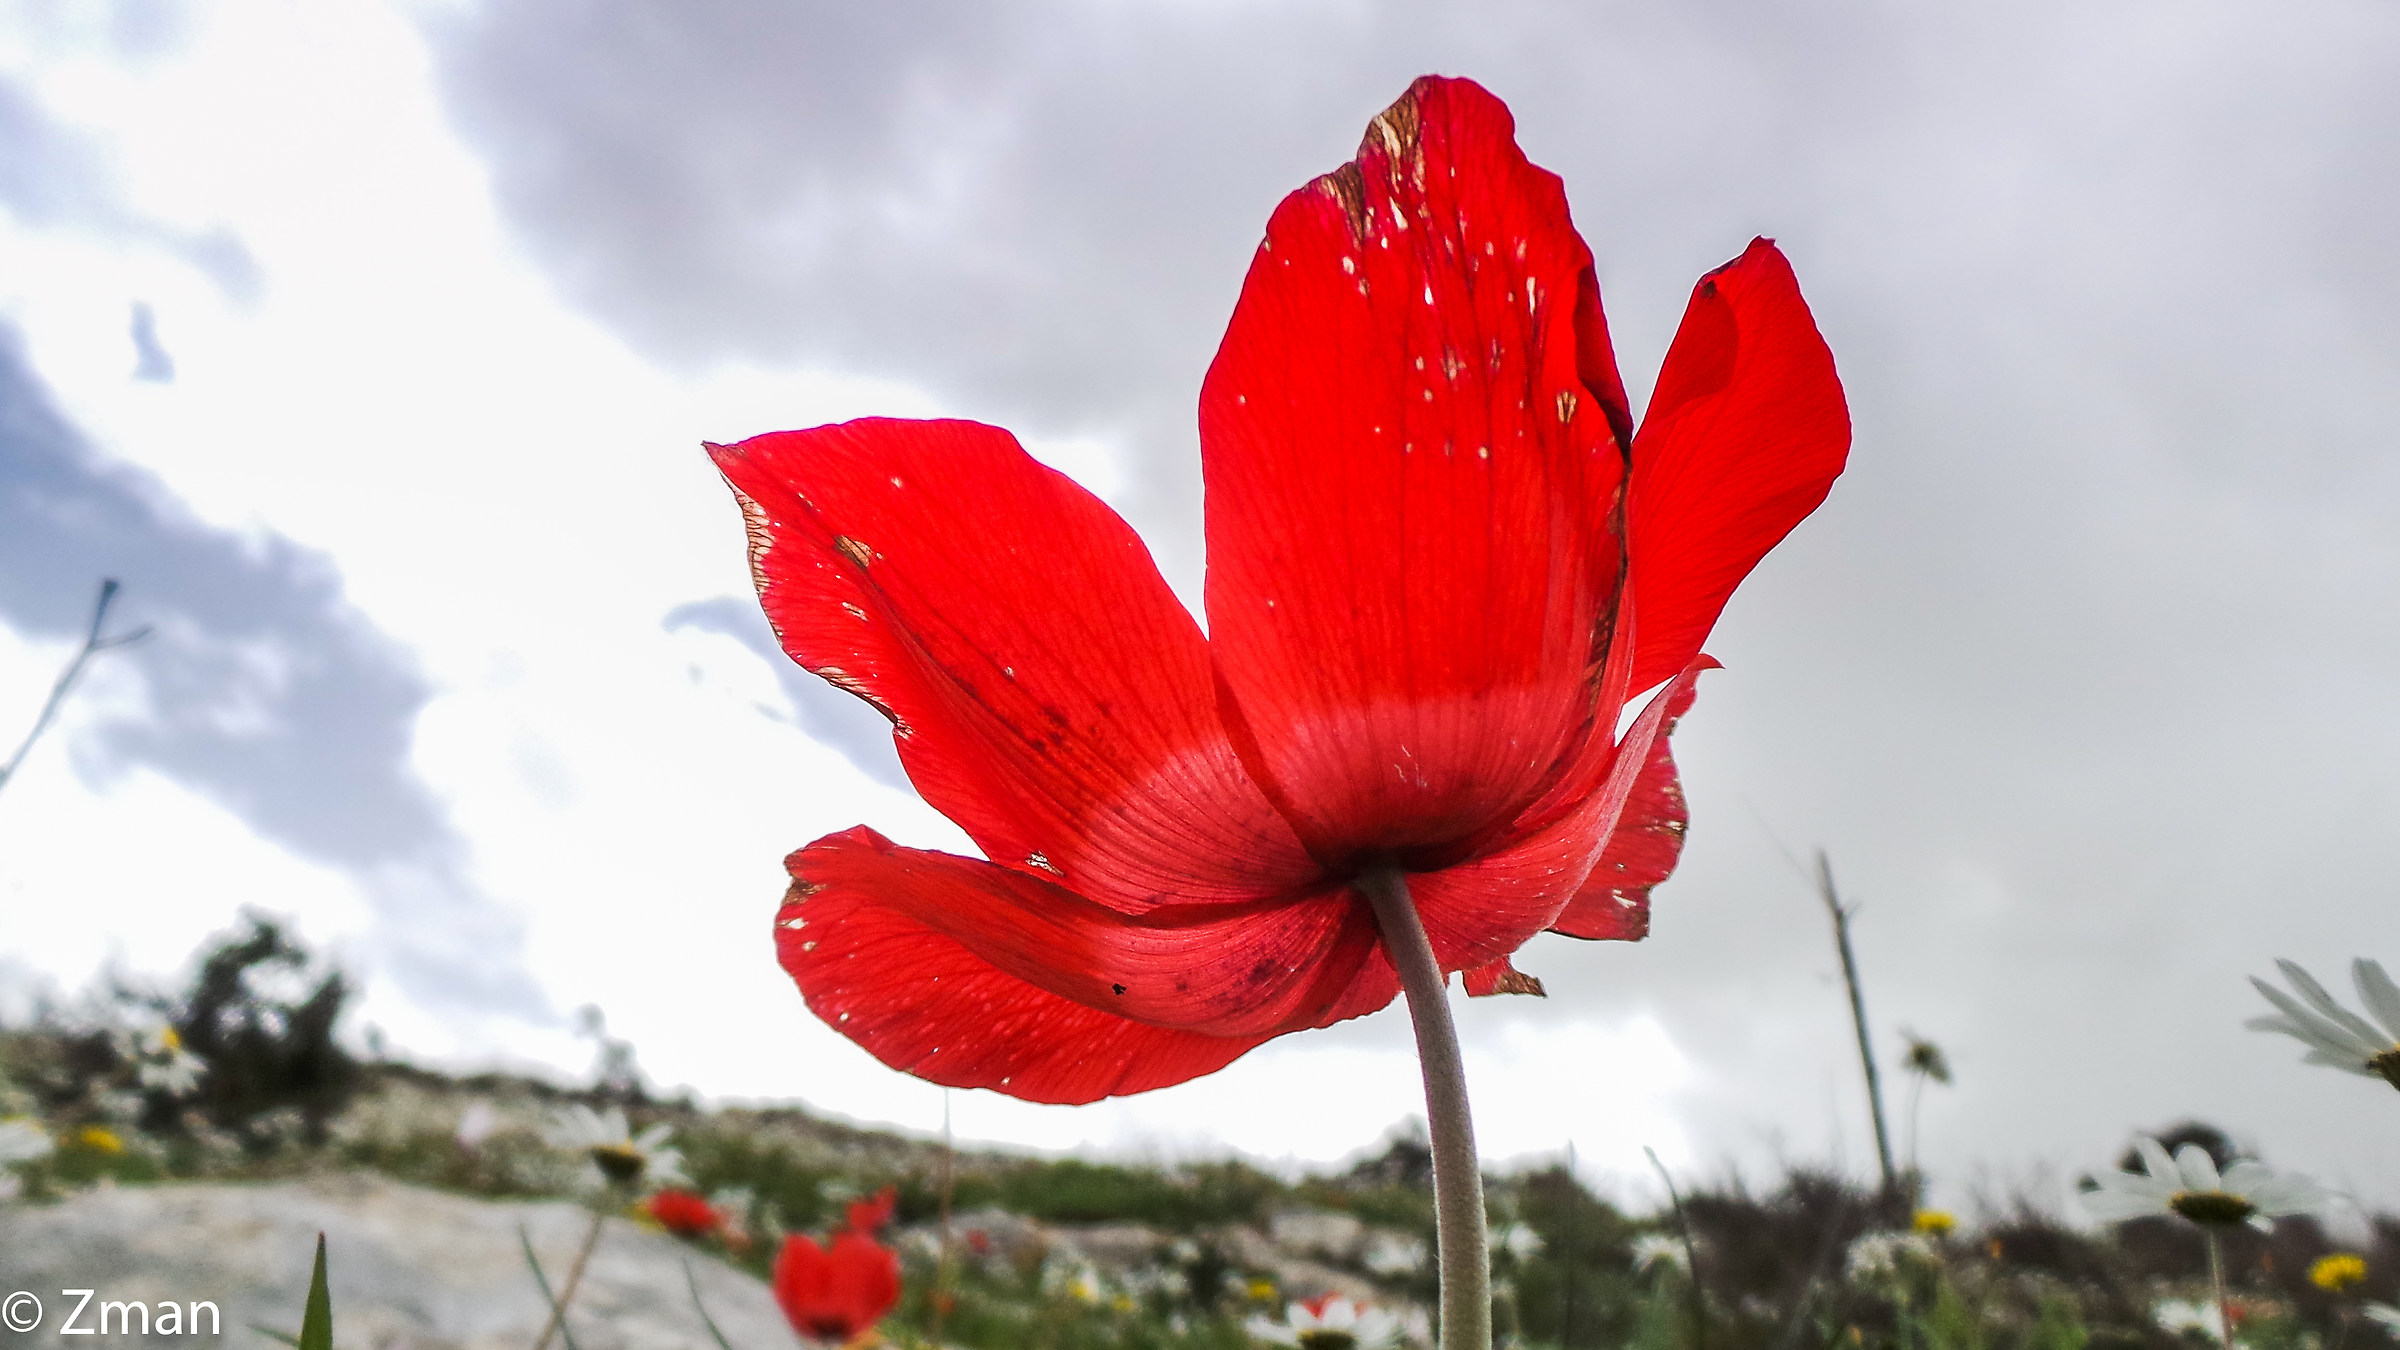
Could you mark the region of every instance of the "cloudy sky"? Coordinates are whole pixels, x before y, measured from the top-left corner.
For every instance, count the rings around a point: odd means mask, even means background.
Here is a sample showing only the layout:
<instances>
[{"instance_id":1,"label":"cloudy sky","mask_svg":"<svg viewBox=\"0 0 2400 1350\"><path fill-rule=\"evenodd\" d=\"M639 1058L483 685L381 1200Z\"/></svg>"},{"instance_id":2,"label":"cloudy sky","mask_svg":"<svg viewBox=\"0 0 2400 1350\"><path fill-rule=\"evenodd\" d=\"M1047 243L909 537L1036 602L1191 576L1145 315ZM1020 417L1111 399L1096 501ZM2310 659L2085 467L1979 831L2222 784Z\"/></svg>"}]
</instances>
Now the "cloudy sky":
<instances>
[{"instance_id":1,"label":"cloudy sky","mask_svg":"<svg viewBox=\"0 0 2400 1350\"><path fill-rule=\"evenodd\" d=\"M74 644L102 575L152 639L108 657L0 799L0 984L73 989L107 966L165 974L247 905L286 915L365 977L362 1019L424 1059L584 1066L569 1014L597 1002L658 1081L931 1129L942 1093L881 1068L808 1017L769 951L784 851L862 820L910 844L968 846L907 791L879 719L781 661L748 599L737 515L697 443L866 414L962 415L1005 425L1130 517L1188 601L1202 577L1194 398L1263 223L1281 194L1351 156L1364 122L1425 70L1474 76L1510 102L1531 156L1561 174L1597 263L1628 384L1646 390L1694 277L1767 233L1790 254L1843 372L1858 432L1849 475L1729 607L1710 649L1725 662L1677 739L1694 813L1690 850L1640 946L1537 939L1518 959L1552 994L1461 1009L1485 1150L1500 1159L1576 1147L1594 1176L1638 1189L1643 1143L1695 1174L1873 1157L1828 931L1799 860L1822 845L1852 899L1875 1033L1889 1056L1906 1025L1941 1042L1959 1077L1923 1100L1921 1154L1946 1199L2032 1187L2113 1158L2133 1129L2203 1116L2280 1162L2400 1204L2399 1102L2241 1027L2278 954L2335 977L2355 954L2400 959L2400 250L2400 6L2389 0L2042 0L1973 9L1867 0L1433 4L1326 0L1109 0L861 5L682 0L16 4L0 20L0 742L12 748ZM1329 1159L1367 1145L1420 1101L1398 1012L1274 1044L1207 1081L1085 1109L958 1095L961 1133L1045 1147Z\"/></svg>"}]
</instances>

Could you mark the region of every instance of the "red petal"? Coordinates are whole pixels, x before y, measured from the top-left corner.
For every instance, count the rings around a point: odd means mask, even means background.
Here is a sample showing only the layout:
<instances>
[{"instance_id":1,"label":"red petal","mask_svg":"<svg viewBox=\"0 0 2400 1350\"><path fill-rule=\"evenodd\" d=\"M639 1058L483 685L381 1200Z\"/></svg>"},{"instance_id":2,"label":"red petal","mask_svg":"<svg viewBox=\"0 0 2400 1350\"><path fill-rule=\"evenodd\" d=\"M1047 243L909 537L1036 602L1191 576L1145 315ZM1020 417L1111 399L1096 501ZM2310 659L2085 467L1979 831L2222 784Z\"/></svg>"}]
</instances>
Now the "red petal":
<instances>
[{"instance_id":1,"label":"red petal","mask_svg":"<svg viewBox=\"0 0 2400 1350\"><path fill-rule=\"evenodd\" d=\"M1461 972L1462 986L1469 997L1486 997L1504 994L1527 994L1542 998L1547 995L1540 980L1516 970L1508 957L1486 965Z\"/></svg>"},{"instance_id":2,"label":"red petal","mask_svg":"<svg viewBox=\"0 0 2400 1350\"><path fill-rule=\"evenodd\" d=\"M1656 744L1662 743L1668 718L1688 704L1687 692L1700 671L1716 663L1700 656L1643 709L1618 746L1606 778L1575 810L1499 851L1441 871L1410 876L1409 883L1439 963L1444 970L1477 968L1506 957L1538 932L1551 926L1585 883L1624 814Z\"/></svg>"},{"instance_id":3,"label":"red petal","mask_svg":"<svg viewBox=\"0 0 2400 1350\"><path fill-rule=\"evenodd\" d=\"M1271 1036L1360 1014L1388 1003L1398 989L1367 906L1340 888L1268 906L1164 906L1137 917L1121 914L1047 880L973 859L898 847L863 826L819 841L786 860L796 881L778 918L778 955L817 1015L891 1066L948 1086L992 1088L1028 1100L1077 1103L1165 1086L1212 1072Z\"/></svg>"},{"instance_id":4,"label":"red petal","mask_svg":"<svg viewBox=\"0 0 2400 1350\"><path fill-rule=\"evenodd\" d=\"M1672 753L1670 736L1696 695L1696 684L1685 684L1666 708L1666 720L1633 786L1617 826L1586 882L1551 926L1551 931L1582 939L1639 941L1649 930L1649 891L1672 873L1682 848L1689 816Z\"/></svg>"},{"instance_id":5,"label":"red petal","mask_svg":"<svg viewBox=\"0 0 2400 1350\"><path fill-rule=\"evenodd\" d=\"M794 1329L817 1344L843 1344L865 1331L897 1303L900 1289L897 1255L857 1233L844 1232L823 1249L806 1234L787 1237L773 1270L773 1293Z\"/></svg>"},{"instance_id":6,"label":"red petal","mask_svg":"<svg viewBox=\"0 0 2400 1350\"><path fill-rule=\"evenodd\" d=\"M972 423L870 420L756 438L710 451L739 496L750 527L753 569L767 614L792 658L891 716L903 761L920 792L1003 865L1067 878L1082 894L1131 912L1164 900L1243 900L1280 893L1314 875L1296 839L1240 765L1220 724L1207 644L1131 529L1095 497L1027 456L1006 432Z\"/></svg>"},{"instance_id":7,"label":"red petal","mask_svg":"<svg viewBox=\"0 0 2400 1350\"><path fill-rule=\"evenodd\" d=\"M1701 279L1667 356L1635 446L1627 512L1634 589L1640 604L1642 629L1632 688L1645 689L1683 668L1699 651L1734 588L1766 553L1822 502L1845 462L1851 425L1834 365L1783 255L1761 238L1739 258Z\"/></svg>"},{"instance_id":8,"label":"red petal","mask_svg":"<svg viewBox=\"0 0 2400 1350\"><path fill-rule=\"evenodd\" d=\"M1590 255L1572 229L1559 180L1524 160L1505 107L1471 82L1425 79L1371 124L1357 161L1288 197L1274 215L1202 394L1200 420L1207 494L1207 606L1216 657L1243 757L1319 858L1337 864L1365 851L1399 849L1404 863L1439 866L1445 846L1515 818L1590 734L1593 685L1620 576L1621 543L1611 523L1623 470L1605 394L1616 380L1590 279Z\"/></svg>"}]
</instances>

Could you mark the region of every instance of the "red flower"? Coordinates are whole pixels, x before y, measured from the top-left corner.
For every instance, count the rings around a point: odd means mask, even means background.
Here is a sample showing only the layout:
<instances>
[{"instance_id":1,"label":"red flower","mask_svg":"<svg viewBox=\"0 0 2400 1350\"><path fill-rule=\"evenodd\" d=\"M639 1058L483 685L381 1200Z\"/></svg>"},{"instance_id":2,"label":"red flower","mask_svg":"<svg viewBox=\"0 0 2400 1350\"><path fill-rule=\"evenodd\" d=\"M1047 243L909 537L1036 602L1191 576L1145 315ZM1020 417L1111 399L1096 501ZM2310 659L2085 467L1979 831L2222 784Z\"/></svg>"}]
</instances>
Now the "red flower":
<instances>
[{"instance_id":1,"label":"red flower","mask_svg":"<svg viewBox=\"0 0 2400 1350\"><path fill-rule=\"evenodd\" d=\"M1763 239L1698 283L1638 432L1613 360L1589 252L1572 228L1560 182L1522 157L1506 107L1472 82L1426 78L1371 124L1357 160L1288 196L1271 219L1199 402L1208 556L1205 638L1120 518L994 427L870 419L710 448L743 507L763 606L795 660L889 716L910 778L992 861L897 846L862 825L796 851L777 931L781 959L815 1012L891 1065L940 1083L1066 1103L1161 1087L1213 1071L1269 1038L1377 1010L1398 988L1368 903L1350 885L1366 867L1400 865L1442 970L1463 970L1469 993L1538 988L1507 961L1537 931L1629 940L1647 931L1647 891L1673 869L1686 817L1664 732L1690 703L1702 643L1738 581L1825 496L1848 448L1848 417L1832 363L1781 253ZM1621 709L1668 681L1620 740Z\"/></svg>"},{"instance_id":2,"label":"red flower","mask_svg":"<svg viewBox=\"0 0 2400 1350\"><path fill-rule=\"evenodd\" d=\"M897 1256L860 1233L845 1230L834 1237L829 1248L822 1248L809 1236L795 1235L787 1238L773 1269L773 1293L794 1329L804 1338L830 1345L843 1344L861 1335L894 1306L901 1290Z\"/></svg>"},{"instance_id":3,"label":"red flower","mask_svg":"<svg viewBox=\"0 0 2400 1350\"><path fill-rule=\"evenodd\" d=\"M896 1206L896 1187L887 1185L871 1197L851 1203L847 1208L846 1227L850 1230L870 1237L893 1219Z\"/></svg>"},{"instance_id":4,"label":"red flower","mask_svg":"<svg viewBox=\"0 0 2400 1350\"><path fill-rule=\"evenodd\" d=\"M724 1218L702 1197L687 1191L676 1189L662 1189L651 1196L643 1203L649 1216L670 1232L683 1236L699 1236L718 1229Z\"/></svg>"}]
</instances>

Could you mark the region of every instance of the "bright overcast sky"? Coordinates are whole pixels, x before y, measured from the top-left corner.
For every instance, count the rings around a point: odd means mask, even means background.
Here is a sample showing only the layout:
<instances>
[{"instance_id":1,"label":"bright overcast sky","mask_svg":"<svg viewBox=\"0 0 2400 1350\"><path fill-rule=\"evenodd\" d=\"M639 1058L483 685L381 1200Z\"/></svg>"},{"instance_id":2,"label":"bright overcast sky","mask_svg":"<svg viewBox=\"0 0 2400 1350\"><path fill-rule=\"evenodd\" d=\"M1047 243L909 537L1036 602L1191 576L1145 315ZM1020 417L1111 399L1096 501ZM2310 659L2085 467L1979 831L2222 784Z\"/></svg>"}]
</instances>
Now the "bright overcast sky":
<instances>
[{"instance_id":1,"label":"bright overcast sky","mask_svg":"<svg viewBox=\"0 0 2400 1350\"><path fill-rule=\"evenodd\" d=\"M289 917L364 978L362 1020L421 1058L585 1066L568 1014L596 1002L658 1082L933 1129L943 1100L818 1025L772 960L784 852L862 820L909 844L970 847L906 790L877 719L762 650L734 508L697 444L875 412L997 421L1129 515L1188 600L1201 577L1194 398L1260 229L1280 195L1351 156L1364 123L1424 70L1475 76L1512 104L1528 152L1564 177L1639 401L1694 278L1763 232L1790 254L1844 374L1858 431L1849 475L1725 612L1699 705L1677 738L1694 815L1689 853L1638 947L1540 937L1518 958L1552 993L1462 1009L1483 1145L1495 1160L1577 1146L1596 1177L1636 1175L1644 1142L1692 1173L1873 1156L1828 932L1794 857L1823 844L1854 899L1875 1032L1889 1059L1907 1025L1949 1050L1959 1081L1923 1101L1922 1157L1949 1201L2106 1164L2134 1129L2205 1117L2282 1164L2400 1203L2400 1101L2241 1027L2279 954L2339 984L2352 955L2400 959L2400 249L2400 7L2387 0L2047 0L2001 5L1143 0L858 5L675 1L51 3L0 13L0 754L31 720L105 574L151 641L106 660L0 801L0 968L13 990L79 987L108 965L165 976L247 905ZM958 1094L962 1134L1049 1147L1330 1159L1367 1145L1420 1103L1398 1011L1281 1041L1194 1085L1077 1110Z\"/></svg>"}]
</instances>

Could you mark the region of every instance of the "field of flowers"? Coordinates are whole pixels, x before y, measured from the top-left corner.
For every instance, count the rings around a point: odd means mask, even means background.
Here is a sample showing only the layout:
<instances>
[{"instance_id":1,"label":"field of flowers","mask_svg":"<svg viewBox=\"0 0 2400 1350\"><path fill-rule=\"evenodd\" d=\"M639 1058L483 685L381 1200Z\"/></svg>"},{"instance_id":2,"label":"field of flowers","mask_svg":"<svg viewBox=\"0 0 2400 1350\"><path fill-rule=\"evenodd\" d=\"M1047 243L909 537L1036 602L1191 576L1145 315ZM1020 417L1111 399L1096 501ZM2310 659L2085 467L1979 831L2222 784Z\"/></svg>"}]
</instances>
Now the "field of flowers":
<instances>
[{"instance_id":1,"label":"field of flowers","mask_svg":"<svg viewBox=\"0 0 2400 1350\"><path fill-rule=\"evenodd\" d=\"M40 1206L91 1188L187 1180L246 1181L358 1170L472 1197L567 1197L676 1235L691 1251L771 1280L804 1336L988 1349L1427 1343L1436 1282L1430 1153L1421 1137L1395 1136L1350 1168L1282 1177L1237 1160L1164 1167L964 1149L828 1121L803 1109L708 1109L647 1094L622 1045L604 1049L601 1086L578 1089L516 1077L458 1078L350 1056L330 1035L343 987L270 926L257 926L207 955L191 988L172 995L118 990L0 1033L0 1136L11 1204ZM2219 1238L2234 1342L2258 1350L2363 1350L2396 1338L2376 1316L2400 1282L2400 1217L2373 1216L2368 1243L2339 1246L2309 1213L2207 1229L2144 1199L2152 1173L2182 1164L2129 1151L2117 1169L2097 1168L2089 1215L2128 1217L2102 1230L2027 1197L1997 1198L1972 1216L1915 1209L1909 1175L1896 1193L1809 1168L1757 1185L1687 1178L1676 1205L1630 1214L1587 1188L1562 1163L1485 1178L1499 1336L1505 1345L1686 1350L2047 1350L2222 1343L2206 1236ZM2219 1132L2195 1123L2159 1132L2166 1148L2197 1150L2232 1188L2247 1173ZM557 1290L569 1273L553 1258L544 1277Z\"/></svg>"}]
</instances>

